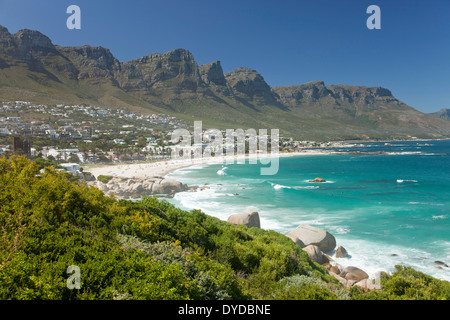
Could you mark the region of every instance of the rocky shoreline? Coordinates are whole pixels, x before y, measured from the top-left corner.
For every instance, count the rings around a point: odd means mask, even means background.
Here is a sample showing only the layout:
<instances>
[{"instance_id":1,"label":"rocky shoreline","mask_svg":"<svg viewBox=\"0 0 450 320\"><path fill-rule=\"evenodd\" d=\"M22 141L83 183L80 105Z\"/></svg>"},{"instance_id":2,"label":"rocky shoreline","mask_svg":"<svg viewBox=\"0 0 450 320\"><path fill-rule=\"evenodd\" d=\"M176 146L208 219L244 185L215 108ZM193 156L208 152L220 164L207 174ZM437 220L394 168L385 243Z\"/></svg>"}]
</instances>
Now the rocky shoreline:
<instances>
[{"instance_id":1,"label":"rocky shoreline","mask_svg":"<svg viewBox=\"0 0 450 320\"><path fill-rule=\"evenodd\" d=\"M113 195L120 199L139 199L146 196L173 197L175 193L192 190L193 191L200 187L196 186L191 187L176 180L162 177L163 176L158 176L142 178L129 178L113 176L98 176L97 178L91 175L91 178L85 178L86 184L96 187L109 195Z\"/></svg>"},{"instance_id":2,"label":"rocky shoreline","mask_svg":"<svg viewBox=\"0 0 450 320\"><path fill-rule=\"evenodd\" d=\"M343 267L332 258L350 258L350 256L345 248L341 246L337 246L336 238L327 231L322 229L305 224L301 224L295 228L284 234L303 249L312 260L326 268L329 274L341 282L344 287L349 288L353 286L357 286L369 290L374 290L381 289L380 278L384 272L380 271L375 274L375 279L370 279L368 274L363 270L355 266L349 266ZM105 194L112 195L120 199L136 200L148 196L157 196L163 198L169 198L174 196L178 192L193 192L207 188L209 185L197 186L189 186L176 180L160 176L156 176L140 178L134 177L130 178L115 176L98 176L97 178L91 174L84 174L84 179L88 185L96 187L104 192ZM246 212L229 216L227 222L234 224L244 225L250 228L252 227L261 228L260 218L258 212ZM441 261L434 261L438 268L449 268L448 264ZM310 182L324 182L323 178L316 178Z\"/></svg>"},{"instance_id":3,"label":"rocky shoreline","mask_svg":"<svg viewBox=\"0 0 450 320\"><path fill-rule=\"evenodd\" d=\"M375 274L375 279L370 279L368 274L363 270L355 266L348 266L344 267L337 263L332 257L339 258L351 258L343 246L336 247L336 238L327 231L322 229L305 224L302 224L284 234L303 249L312 260L326 268L329 274L336 278L344 287L349 288L353 286L357 286L369 290L377 290L381 289L381 284L380 279L384 271L380 271ZM228 218L228 222L234 224L241 224L250 228L253 227L261 228L258 212L246 212L232 215ZM449 268L447 264L441 261L435 261L439 268Z\"/></svg>"}]
</instances>

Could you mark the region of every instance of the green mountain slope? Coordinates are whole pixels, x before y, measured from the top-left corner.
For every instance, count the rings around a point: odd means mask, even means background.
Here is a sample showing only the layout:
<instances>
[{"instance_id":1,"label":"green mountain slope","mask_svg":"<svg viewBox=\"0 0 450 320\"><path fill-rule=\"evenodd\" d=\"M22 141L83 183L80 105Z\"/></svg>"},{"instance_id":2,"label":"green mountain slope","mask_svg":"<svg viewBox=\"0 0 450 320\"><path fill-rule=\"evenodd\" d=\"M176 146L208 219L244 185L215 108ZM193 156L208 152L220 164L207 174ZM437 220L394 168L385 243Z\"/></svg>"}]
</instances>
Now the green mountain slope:
<instances>
[{"instance_id":1,"label":"green mountain slope","mask_svg":"<svg viewBox=\"0 0 450 320\"><path fill-rule=\"evenodd\" d=\"M61 103L78 104L82 103L147 112L168 113L190 121L203 119L204 127L231 128L280 129L281 133L300 139L315 139L328 140L382 138L407 138L413 136L424 138L437 138L450 137L450 123L422 113L396 99L388 89L340 85L329 85L316 81L301 85L271 88L257 71L247 68L238 68L224 75L219 60L199 66L190 52L184 49L177 49L164 53L156 53L126 62L119 62L107 48L86 46L76 47L62 47L53 44L49 38L37 31L23 30L11 35L6 28L0 26L0 100L24 100L52 104Z\"/></svg>"}]
</instances>

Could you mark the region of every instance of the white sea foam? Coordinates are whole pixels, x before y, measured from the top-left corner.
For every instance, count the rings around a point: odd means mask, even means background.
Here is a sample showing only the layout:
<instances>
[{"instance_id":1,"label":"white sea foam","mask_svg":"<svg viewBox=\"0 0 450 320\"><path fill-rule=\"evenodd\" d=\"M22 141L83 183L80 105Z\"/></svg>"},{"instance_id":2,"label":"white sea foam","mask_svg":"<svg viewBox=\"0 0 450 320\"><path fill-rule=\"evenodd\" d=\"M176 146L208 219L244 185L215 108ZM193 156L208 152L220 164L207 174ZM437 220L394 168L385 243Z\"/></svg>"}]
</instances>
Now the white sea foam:
<instances>
[{"instance_id":1,"label":"white sea foam","mask_svg":"<svg viewBox=\"0 0 450 320\"><path fill-rule=\"evenodd\" d=\"M227 175L226 169L227 171L228 167L221 167L223 168L217 171L217 174L222 176Z\"/></svg>"},{"instance_id":2,"label":"white sea foam","mask_svg":"<svg viewBox=\"0 0 450 320\"><path fill-rule=\"evenodd\" d=\"M386 152L387 155L419 155L423 153L420 151L403 151L401 152Z\"/></svg>"},{"instance_id":3,"label":"white sea foam","mask_svg":"<svg viewBox=\"0 0 450 320\"><path fill-rule=\"evenodd\" d=\"M320 187L318 186L297 186L295 187L292 188L298 190L305 189L317 189Z\"/></svg>"},{"instance_id":4,"label":"white sea foam","mask_svg":"<svg viewBox=\"0 0 450 320\"><path fill-rule=\"evenodd\" d=\"M336 236L337 246L344 246L351 258L335 258L333 253L332 258L343 267L350 266L355 266L367 272L372 279L376 277L377 271L394 272L394 266L398 264L410 266L418 270L444 280L450 280L450 270L436 268L435 260L450 262L450 242L441 241L435 245L443 248L437 257L428 252L417 248L373 242L352 237L351 227L344 224L339 225L335 218L319 213L311 214L306 211L283 209L274 210L268 205L246 205L226 204L221 198L225 196L216 186L211 185L210 189L194 192L187 192L177 193L174 198L183 207L188 209L197 208L210 215L226 221L231 214L252 211L259 212L262 229L274 230L283 234L301 224L313 225L324 229ZM433 219L445 219L440 216L433 216ZM410 225L402 225L406 229Z\"/></svg>"},{"instance_id":5,"label":"white sea foam","mask_svg":"<svg viewBox=\"0 0 450 320\"><path fill-rule=\"evenodd\" d=\"M275 190L288 189L302 190L303 189L317 189L320 187L316 186L287 186L279 184L277 184L270 182L272 186Z\"/></svg>"},{"instance_id":6,"label":"white sea foam","mask_svg":"<svg viewBox=\"0 0 450 320\"><path fill-rule=\"evenodd\" d=\"M335 234L340 234L340 235L349 233L351 230L349 226L329 226L328 228L330 233Z\"/></svg>"},{"instance_id":7,"label":"white sea foam","mask_svg":"<svg viewBox=\"0 0 450 320\"><path fill-rule=\"evenodd\" d=\"M396 181L397 183L410 182L416 183L419 181L417 180L409 180L401 179L397 179Z\"/></svg>"},{"instance_id":8,"label":"white sea foam","mask_svg":"<svg viewBox=\"0 0 450 320\"><path fill-rule=\"evenodd\" d=\"M273 184L273 188L276 190L284 189L286 188L291 189L291 187L286 186L278 184L275 184L274 186Z\"/></svg>"},{"instance_id":9,"label":"white sea foam","mask_svg":"<svg viewBox=\"0 0 450 320\"><path fill-rule=\"evenodd\" d=\"M245 209L246 212L259 212L259 208L257 206L251 205L249 207L248 205Z\"/></svg>"},{"instance_id":10,"label":"white sea foam","mask_svg":"<svg viewBox=\"0 0 450 320\"><path fill-rule=\"evenodd\" d=\"M381 205L369 211L367 207L345 209L330 212L317 206L312 210L307 207L285 208L275 201L268 203L250 200L246 202L239 197L227 197L234 192L238 192L244 196L247 190L237 191L242 185L226 181L222 182L219 173L215 174L215 182L207 189L195 192L184 192L176 194L174 200L183 207L189 209L197 208L210 215L226 221L231 214L252 211L259 212L262 229L274 230L283 234L301 224L308 224L327 230L336 237L337 246L344 246L350 255L349 259L334 259L344 267L351 265L365 270L372 279L378 271L392 272L396 264L409 266L441 279L450 280L450 268L438 269L435 260L443 261L448 264L450 260L450 241L437 241L430 246L434 249L428 250L420 241L403 246L368 239L376 239L379 234L379 230L357 230L358 226L353 226L350 220L368 215L378 215L388 214L392 209L385 204L379 214L375 210L380 210ZM256 178L243 178L238 179L239 183L246 183L249 188L253 187L254 191L270 187L278 191L273 193L282 195L282 190L292 189L297 190L319 188L320 183L311 183L297 182L298 186L291 186L285 185L294 182L279 180L275 182L265 181L260 177ZM430 212L427 219L430 223L439 224L446 223L448 216L439 210L433 216ZM408 205L443 205L444 201L434 203L425 201L419 198L412 198ZM395 176L389 178L391 182L405 185L418 182L418 180L408 179L400 175L397 181ZM402 221L400 225L404 232L412 226ZM226 174L228 168L224 167L220 169ZM193 177L192 184L198 184ZM413 245L423 249L413 249ZM224 183L217 187L216 182ZM406 151L398 154L408 154ZM334 180L327 183L335 183ZM253 203L258 204L248 206Z\"/></svg>"},{"instance_id":11,"label":"white sea foam","mask_svg":"<svg viewBox=\"0 0 450 320\"><path fill-rule=\"evenodd\" d=\"M445 255L438 257L420 249L387 244L378 244L363 240L346 238L343 236L337 236L337 246L344 246L351 258L336 258L332 253L332 258L340 265L345 268L347 266L354 266L366 271L371 279L376 278L378 272L382 271L390 273L395 270L394 265L404 265L413 267L415 269L444 280L450 280L450 270L436 268L435 260L442 260L447 261L450 257Z\"/></svg>"},{"instance_id":12,"label":"white sea foam","mask_svg":"<svg viewBox=\"0 0 450 320\"><path fill-rule=\"evenodd\" d=\"M422 202L421 202L412 201L408 202L408 204L417 205L424 205L439 206L443 206L446 204L438 203Z\"/></svg>"}]
</instances>

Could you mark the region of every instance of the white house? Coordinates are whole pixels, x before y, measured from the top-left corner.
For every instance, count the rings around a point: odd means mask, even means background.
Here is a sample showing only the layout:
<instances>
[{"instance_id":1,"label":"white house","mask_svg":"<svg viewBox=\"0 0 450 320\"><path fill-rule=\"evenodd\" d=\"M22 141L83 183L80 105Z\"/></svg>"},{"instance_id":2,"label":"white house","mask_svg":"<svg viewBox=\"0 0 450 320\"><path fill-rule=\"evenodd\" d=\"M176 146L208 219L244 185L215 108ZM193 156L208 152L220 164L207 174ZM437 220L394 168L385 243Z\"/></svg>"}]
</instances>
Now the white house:
<instances>
[{"instance_id":1,"label":"white house","mask_svg":"<svg viewBox=\"0 0 450 320\"><path fill-rule=\"evenodd\" d=\"M12 133L6 128L0 128L0 134L5 134L9 135Z\"/></svg>"},{"instance_id":2,"label":"white house","mask_svg":"<svg viewBox=\"0 0 450 320\"><path fill-rule=\"evenodd\" d=\"M79 149L51 149L48 151L48 155L52 155L55 159L67 159L72 154L79 155Z\"/></svg>"},{"instance_id":3,"label":"white house","mask_svg":"<svg viewBox=\"0 0 450 320\"><path fill-rule=\"evenodd\" d=\"M114 143L122 145L126 144L124 143L126 142L122 139L114 139L114 141L113 139Z\"/></svg>"},{"instance_id":4,"label":"white house","mask_svg":"<svg viewBox=\"0 0 450 320\"><path fill-rule=\"evenodd\" d=\"M64 164L60 164L66 171L71 173L75 175L80 174L81 174L80 168L79 164L73 163L62 163Z\"/></svg>"},{"instance_id":5,"label":"white house","mask_svg":"<svg viewBox=\"0 0 450 320\"><path fill-rule=\"evenodd\" d=\"M57 130L46 130L46 134L50 137L48 138L57 139L59 138L59 134L55 131Z\"/></svg>"}]
</instances>

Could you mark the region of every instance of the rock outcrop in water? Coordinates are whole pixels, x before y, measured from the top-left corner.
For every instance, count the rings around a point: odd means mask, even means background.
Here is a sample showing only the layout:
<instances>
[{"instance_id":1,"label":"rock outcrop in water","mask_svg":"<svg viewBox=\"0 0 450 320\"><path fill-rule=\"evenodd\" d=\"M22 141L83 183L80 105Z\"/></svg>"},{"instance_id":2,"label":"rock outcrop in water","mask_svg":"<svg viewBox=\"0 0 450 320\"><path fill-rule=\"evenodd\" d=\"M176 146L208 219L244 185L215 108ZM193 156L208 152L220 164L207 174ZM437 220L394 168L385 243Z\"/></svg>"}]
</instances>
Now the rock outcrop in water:
<instances>
[{"instance_id":1,"label":"rock outcrop in water","mask_svg":"<svg viewBox=\"0 0 450 320\"><path fill-rule=\"evenodd\" d=\"M337 263L328 255L323 252L332 252L336 245L336 241L333 235L332 235L325 230L307 225L300 225L295 229L288 232L285 235L299 245L308 255L310 259L323 266L327 269L329 274L333 276L348 288L354 285L370 290L379 289L381 288L380 284L378 280L370 279L368 274L363 270L354 266L348 266L344 268ZM339 246L335 253L336 258L348 257L347 251L341 246Z\"/></svg>"},{"instance_id":2,"label":"rock outcrop in water","mask_svg":"<svg viewBox=\"0 0 450 320\"><path fill-rule=\"evenodd\" d=\"M322 252L330 252L335 249L336 245L336 241L335 237L328 232L322 229L314 227L309 225L304 224L300 225L295 229L287 232L285 235L290 238L301 247L303 248L309 245L315 245L319 247Z\"/></svg>"},{"instance_id":3,"label":"rock outcrop in water","mask_svg":"<svg viewBox=\"0 0 450 320\"><path fill-rule=\"evenodd\" d=\"M337 257L335 258L347 258L348 256L348 254L345 248L341 246L339 246L336 250L335 256Z\"/></svg>"},{"instance_id":4,"label":"rock outcrop in water","mask_svg":"<svg viewBox=\"0 0 450 320\"><path fill-rule=\"evenodd\" d=\"M317 182L321 183L326 182L326 180L322 178L318 177L314 178L316 179L310 180L308 181L311 182Z\"/></svg>"}]
</instances>

